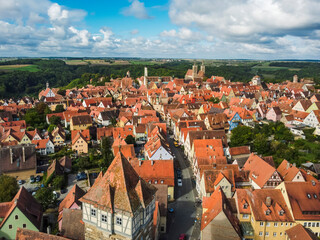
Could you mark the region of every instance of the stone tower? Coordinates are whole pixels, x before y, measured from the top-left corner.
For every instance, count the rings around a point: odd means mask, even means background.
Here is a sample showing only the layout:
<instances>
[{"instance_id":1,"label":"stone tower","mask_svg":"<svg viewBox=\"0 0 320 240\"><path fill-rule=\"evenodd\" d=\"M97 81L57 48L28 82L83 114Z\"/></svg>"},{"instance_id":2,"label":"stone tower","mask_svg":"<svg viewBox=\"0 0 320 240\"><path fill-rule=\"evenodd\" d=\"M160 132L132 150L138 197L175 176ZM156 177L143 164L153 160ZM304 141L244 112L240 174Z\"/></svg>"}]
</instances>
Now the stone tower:
<instances>
[{"instance_id":1,"label":"stone tower","mask_svg":"<svg viewBox=\"0 0 320 240\"><path fill-rule=\"evenodd\" d=\"M298 76L296 75L293 76L293 81L294 83L298 83Z\"/></svg>"},{"instance_id":2,"label":"stone tower","mask_svg":"<svg viewBox=\"0 0 320 240\"><path fill-rule=\"evenodd\" d=\"M200 69L205 75L205 68L204 61L202 61L202 64Z\"/></svg>"},{"instance_id":3,"label":"stone tower","mask_svg":"<svg viewBox=\"0 0 320 240\"><path fill-rule=\"evenodd\" d=\"M144 84L147 88L147 83L148 71L146 66L144 69Z\"/></svg>"},{"instance_id":4,"label":"stone tower","mask_svg":"<svg viewBox=\"0 0 320 240\"><path fill-rule=\"evenodd\" d=\"M197 68L197 66L195 62L192 68L192 76L193 80L197 75L197 71L198 73Z\"/></svg>"}]
</instances>

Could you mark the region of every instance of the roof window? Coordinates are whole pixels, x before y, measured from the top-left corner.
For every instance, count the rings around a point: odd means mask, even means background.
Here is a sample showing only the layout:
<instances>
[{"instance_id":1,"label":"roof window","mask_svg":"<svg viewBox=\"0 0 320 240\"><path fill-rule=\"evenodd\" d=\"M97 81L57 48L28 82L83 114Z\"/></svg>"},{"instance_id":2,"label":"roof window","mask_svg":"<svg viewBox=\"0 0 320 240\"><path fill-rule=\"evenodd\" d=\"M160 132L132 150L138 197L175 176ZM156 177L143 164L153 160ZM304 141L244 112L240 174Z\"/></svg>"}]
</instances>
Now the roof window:
<instances>
[{"instance_id":1,"label":"roof window","mask_svg":"<svg viewBox=\"0 0 320 240\"><path fill-rule=\"evenodd\" d=\"M310 200L311 198L311 194L308 193L307 196Z\"/></svg>"}]
</instances>

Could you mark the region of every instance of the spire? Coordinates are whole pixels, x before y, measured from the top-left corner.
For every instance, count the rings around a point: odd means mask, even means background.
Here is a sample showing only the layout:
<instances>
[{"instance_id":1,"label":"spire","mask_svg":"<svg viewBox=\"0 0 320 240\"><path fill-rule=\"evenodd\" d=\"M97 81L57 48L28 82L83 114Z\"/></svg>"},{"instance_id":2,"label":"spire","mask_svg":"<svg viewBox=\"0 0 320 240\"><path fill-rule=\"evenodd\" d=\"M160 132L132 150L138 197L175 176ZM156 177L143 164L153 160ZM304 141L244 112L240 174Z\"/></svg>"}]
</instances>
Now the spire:
<instances>
[{"instance_id":1,"label":"spire","mask_svg":"<svg viewBox=\"0 0 320 240\"><path fill-rule=\"evenodd\" d=\"M147 83L148 71L146 66L144 69L144 84L147 88Z\"/></svg>"},{"instance_id":2,"label":"spire","mask_svg":"<svg viewBox=\"0 0 320 240\"><path fill-rule=\"evenodd\" d=\"M49 88L49 84L50 83L46 82L46 89Z\"/></svg>"}]
</instances>

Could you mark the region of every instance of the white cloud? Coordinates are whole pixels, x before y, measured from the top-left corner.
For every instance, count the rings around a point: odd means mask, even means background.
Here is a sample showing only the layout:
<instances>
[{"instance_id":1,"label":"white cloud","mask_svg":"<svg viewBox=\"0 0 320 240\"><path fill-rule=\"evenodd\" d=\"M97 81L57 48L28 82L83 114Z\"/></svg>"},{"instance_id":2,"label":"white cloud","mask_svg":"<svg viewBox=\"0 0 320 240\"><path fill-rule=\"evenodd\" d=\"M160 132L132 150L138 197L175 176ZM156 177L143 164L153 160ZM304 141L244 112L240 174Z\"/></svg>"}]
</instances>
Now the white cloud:
<instances>
[{"instance_id":1,"label":"white cloud","mask_svg":"<svg viewBox=\"0 0 320 240\"><path fill-rule=\"evenodd\" d=\"M320 8L320 1L316 0L300 0L292 2L291 0L280 0L276 1L272 0L230 0L226 1L214 0L201 0L203 1L191 0L187 1L183 0L172 0L169 11L169 15L173 23L182 26L187 26L194 25L211 34L218 34L222 37L250 37L256 34L285 35L288 33L300 35L303 29L315 29L319 28L320 18L318 11Z\"/></svg>"},{"instance_id":2,"label":"white cloud","mask_svg":"<svg viewBox=\"0 0 320 240\"><path fill-rule=\"evenodd\" d=\"M139 19L148 19L152 18L152 17L148 15L147 10L144 5L144 3L139 1L140 0L133 0L130 6L125 8L122 10L122 14L126 16L131 16L135 17Z\"/></svg>"},{"instance_id":3,"label":"white cloud","mask_svg":"<svg viewBox=\"0 0 320 240\"><path fill-rule=\"evenodd\" d=\"M198 32L195 32L187 28L183 27L184 28L181 28L177 31L173 29L168 31L166 30L160 33L160 36L165 37L178 38L182 40L192 41L197 40L202 40L200 39L204 37Z\"/></svg>"}]
</instances>

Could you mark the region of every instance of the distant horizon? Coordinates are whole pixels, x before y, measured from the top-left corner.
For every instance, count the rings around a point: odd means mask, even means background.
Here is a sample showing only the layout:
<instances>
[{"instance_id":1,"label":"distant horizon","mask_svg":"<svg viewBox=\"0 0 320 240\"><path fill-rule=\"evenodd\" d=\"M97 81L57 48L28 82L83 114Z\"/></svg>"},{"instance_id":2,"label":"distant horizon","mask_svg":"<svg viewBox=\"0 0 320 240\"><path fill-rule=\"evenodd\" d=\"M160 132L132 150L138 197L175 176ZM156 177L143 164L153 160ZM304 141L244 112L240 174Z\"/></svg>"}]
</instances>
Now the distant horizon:
<instances>
[{"instance_id":1,"label":"distant horizon","mask_svg":"<svg viewBox=\"0 0 320 240\"><path fill-rule=\"evenodd\" d=\"M95 56L89 57L84 56L82 57L62 56L56 56L58 57L50 56L44 56L34 57L24 56L4 57L0 56L0 59L8 59L12 58L23 59L47 59L45 58L54 59L129 59L154 60L152 59L159 60L190 60L190 61L194 60L198 61L205 60L229 61L303 61L312 62L312 61L316 62L320 61L320 57L319 59L244 59L238 58L240 59L232 58L226 59L220 58L221 59L215 58L178 58L170 57L172 58L166 57L145 57L147 58L141 57L93 57Z\"/></svg>"}]
</instances>

